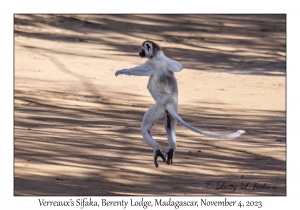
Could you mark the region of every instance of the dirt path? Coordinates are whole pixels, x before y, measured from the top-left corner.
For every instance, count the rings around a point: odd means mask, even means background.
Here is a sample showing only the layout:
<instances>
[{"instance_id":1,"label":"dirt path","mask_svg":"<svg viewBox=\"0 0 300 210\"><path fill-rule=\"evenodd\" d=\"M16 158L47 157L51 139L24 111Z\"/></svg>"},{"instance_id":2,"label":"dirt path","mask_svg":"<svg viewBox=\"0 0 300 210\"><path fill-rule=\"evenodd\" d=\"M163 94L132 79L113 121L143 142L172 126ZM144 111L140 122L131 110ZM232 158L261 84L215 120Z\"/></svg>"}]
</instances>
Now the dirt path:
<instances>
[{"instance_id":1,"label":"dirt path","mask_svg":"<svg viewBox=\"0 0 300 210\"><path fill-rule=\"evenodd\" d=\"M286 73L285 16L257 15L109 15L15 15L15 94L14 191L15 195L179 195L286 195L286 144L285 79ZM196 127L207 131L223 133L243 129L248 132L239 139L225 141L214 140L195 134L179 124L177 128L178 147L173 165L169 166L159 161L159 168L155 168L152 161L152 151L143 140L140 133L140 124L144 113L153 101L146 88L147 78L142 77L114 76L114 71L143 63L145 60L138 57L141 43L148 38L161 44L166 55L182 63L185 69L176 75L179 88L179 113L185 121ZM163 123L161 119L154 127L153 134L163 149L168 148Z\"/></svg>"}]
</instances>

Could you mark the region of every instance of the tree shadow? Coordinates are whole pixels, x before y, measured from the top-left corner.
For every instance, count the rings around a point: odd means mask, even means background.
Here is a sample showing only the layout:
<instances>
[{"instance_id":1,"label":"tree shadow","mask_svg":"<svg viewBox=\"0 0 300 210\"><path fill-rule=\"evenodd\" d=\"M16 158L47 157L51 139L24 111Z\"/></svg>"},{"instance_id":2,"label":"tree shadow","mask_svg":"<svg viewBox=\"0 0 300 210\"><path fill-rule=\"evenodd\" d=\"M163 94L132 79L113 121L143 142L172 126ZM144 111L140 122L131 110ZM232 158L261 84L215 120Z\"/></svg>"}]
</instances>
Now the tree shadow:
<instances>
[{"instance_id":1,"label":"tree shadow","mask_svg":"<svg viewBox=\"0 0 300 210\"><path fill-rule=\"evenodd\" d=\"M185 15L108 15L25 15L17 14L14 19L15 27L15 36L20 36L59 42L82 43L90 43L104 50L108 45L117 56L121 52L126 52L126 56L131 56L136 57L142 41L139 40L151 39L157 42L161 45L167 56L177 60L183 64L184 68L191 69L214 72L225 72L237 74L264 75L281 76L286 74L286 15L282 14L272 15L197 15L195 14Z\"/></svg>"},{"instance_id":2,"label":"tree shadow","mask_svg":"<svg viewBox=\"0 0 300 210\"><path fill-rule=\"evenodd\" d=\"M15 36L38 39L60 43L60 42L76 44L85 43L97 50L105 50L109 55L86 53L74 49L46 48L28 43L14 42L29 51L48 57L59 71L75 78L88 93L83 94L72 91L50 90L45 87L23 89L16 85L14 96L14 164L15 170L14 195L80 195L84 196L117 195L147 195L152 196L195 195L286 195L286 163L285 159L286 141L286 113L277 111L241 109L234 112L224 106L221 114L208 103L199 102L200 106L193 109L186 106L180 106L179 113L186 122L205 131L220 133L243 129L247 132L238 139L225 141L213 140L193 133L179 124L177 128L177 138L178 146L173 165L169 166L160 161L159 169L154 167L152 152L143 140L140 133L140 125L144 114L150 104L144 104L137 100L141 95L122 93L123 100L113 100L104 96L87 78L67 68L65 64L51 55L57 54L116 60L121 56L136 57L141 43L141 39L152 39L160 43L168 56L181 62L185 68L207 71L263 75L285 75L285 15L15 15ZM155 125L152 134L164 150L168 147L162 119ZM220 182L239 186L235 192L230 189L218 189ZM256 182L276 187L252 189ZM249 183L249 188L241 189L242 182ZM32 83L40 82L36 78ZM130 98L130 103L124 100Z\"/></svg>"},{"instance_id":3,"label":"tree shadow","mask_svg":"<svg viewBox=\"0 0 300 210\"><path fill-rule=\"evenodd\" d=\"M29 93L21 90L15 90L15 98L22 103L15 103L15 127L14 131L15 141L14 155L15 159L15 178L14 191L15 195L73 195L89 196L112 195L153 195L157 196L186 195L286 195L285 160L276 158L267 152L272 148L284 155L286 146L285 113L268 111L253 113L253 118L243 114L250 110L240 110L240 114L229 116L225 114L213 114L214 110L209 108L209 104L204 104L201 108L201 116L192 116L193 110L187 107L181 107L179 111L182 118L191 124L207 131L216 132L233 131L237 128L247 130L246 134L237 139L225 141L213 140L188 131L182 126L178 124L177 133L178 146L173 165L169 166L160 161L159 168L155 168L152 161L152 151L143 140L140 133L140 125L143 115L147 108L137 106L134 101L130 104L115 103L105 99L100 100L92 95L71 96L74 93L58 92ZM163 149L168 148L162 119L155 125L152 133ZM79 100L97 103L100 108L86 107L72 107L53 102L55 98L74 101L74 105ZM235 192L229 189L217 189L217 182L240 186ZM274 189L252 189L255 182L277 187ZM250 183L248 189L240 189L241 182ZM208 183L213 183L215 187L209 188Z\"/></svg>"}]
</instances>

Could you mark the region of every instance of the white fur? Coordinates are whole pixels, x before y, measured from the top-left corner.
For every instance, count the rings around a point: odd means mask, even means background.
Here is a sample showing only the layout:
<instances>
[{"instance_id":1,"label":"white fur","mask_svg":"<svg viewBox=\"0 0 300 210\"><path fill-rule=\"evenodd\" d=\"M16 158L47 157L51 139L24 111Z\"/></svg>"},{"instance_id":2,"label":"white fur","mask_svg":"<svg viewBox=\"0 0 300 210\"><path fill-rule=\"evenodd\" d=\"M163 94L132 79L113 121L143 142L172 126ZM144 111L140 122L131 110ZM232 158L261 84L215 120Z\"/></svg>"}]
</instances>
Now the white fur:
<instances>
[{"instance_id":1,"label":"white fur","mask_svg":"<svg viewBox=\"0 0 300 210\"><path fill-rule=\"evenodd\" d=\"M150 76L147 87L156 103L150 107L148 111L145 114L142 122L141 129L142 135L147 144L154 149L154 162L158 168L156 161L157 157L156 152L160 150L160 146L152 137L150 133L152 127L158 119L164 116L166 117L165 127L167 134L169 144L169 148L165 151L164 156L168 156L167 164L172 163L175 151L177 146L176 141L176 133L175 135L177 120L186 127L193 131L209 137L225 139L229 139L238 137L246 131L240 130L230 134L213 134L202 131L191 126L182 120L178 114L178 92L177 83L173 72L178 72L182 70L182 66L180 63L165 56L160 49L153 58L149 53L153 53L153 44L146 42L142 48L147 51L145 53L146 57L151 58L142 65L128 69L120 70L116 72L116 76L120 74L142 76ZM146 44L151 44L150 50L146 49Z\"/></svg>"}]
</instances>

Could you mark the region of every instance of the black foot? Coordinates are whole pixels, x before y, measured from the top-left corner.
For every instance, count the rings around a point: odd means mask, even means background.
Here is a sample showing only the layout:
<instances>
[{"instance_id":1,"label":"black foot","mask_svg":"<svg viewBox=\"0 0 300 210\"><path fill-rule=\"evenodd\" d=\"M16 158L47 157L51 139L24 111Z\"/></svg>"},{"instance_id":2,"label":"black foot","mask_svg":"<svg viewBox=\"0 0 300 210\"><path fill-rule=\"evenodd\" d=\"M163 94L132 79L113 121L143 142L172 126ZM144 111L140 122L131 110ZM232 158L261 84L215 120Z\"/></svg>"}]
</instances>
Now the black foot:
<instances>
[{"instance_id":1,"label":"black foot","mask_svg":"<svg viewBox=\"0 0 300 210\"><path fill-rule=\"evenodd\" d=\"M169 165L173 163L174 151L173 149L170 149L167 154L167 158L166 163Z\"/></svg>"},{"instance_id":2,"label":"black foot","mask_svg":"<svg viewBox=\"0 0 300 210\"><path fill-rule=\"evenodd\" d=\"M164 163L166 160L164 154L160 151L162 150L156 150L154 158L154 163L156 167L158 167L157 158L158 156L162 158Z\"/></svg>"}]
</instances>

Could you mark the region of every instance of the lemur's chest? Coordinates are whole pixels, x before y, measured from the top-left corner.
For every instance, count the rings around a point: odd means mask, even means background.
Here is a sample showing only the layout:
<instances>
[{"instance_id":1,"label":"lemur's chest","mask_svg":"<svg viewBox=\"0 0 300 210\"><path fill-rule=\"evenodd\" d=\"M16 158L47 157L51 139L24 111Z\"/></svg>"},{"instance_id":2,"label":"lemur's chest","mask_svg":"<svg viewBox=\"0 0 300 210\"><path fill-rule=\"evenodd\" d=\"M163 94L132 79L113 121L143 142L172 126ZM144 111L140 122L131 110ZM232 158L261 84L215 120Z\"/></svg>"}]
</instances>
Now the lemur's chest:
<instances>
[{"instance_id":1,"label":"lemur's chest","mask_svg":"<svg viewBox=\"0 0 300 210\"><path fill-rule=\"evenodd\" d=\"M153 97L155 99L161 95L172 95L176 94L176 96L178 91L177 88L177 83L176 79L173 74L159 74L155 73L150 76L147 88Z\"/></svg>"}]
</instances>

